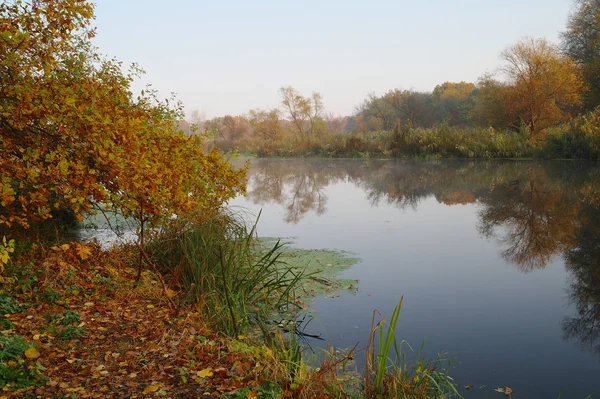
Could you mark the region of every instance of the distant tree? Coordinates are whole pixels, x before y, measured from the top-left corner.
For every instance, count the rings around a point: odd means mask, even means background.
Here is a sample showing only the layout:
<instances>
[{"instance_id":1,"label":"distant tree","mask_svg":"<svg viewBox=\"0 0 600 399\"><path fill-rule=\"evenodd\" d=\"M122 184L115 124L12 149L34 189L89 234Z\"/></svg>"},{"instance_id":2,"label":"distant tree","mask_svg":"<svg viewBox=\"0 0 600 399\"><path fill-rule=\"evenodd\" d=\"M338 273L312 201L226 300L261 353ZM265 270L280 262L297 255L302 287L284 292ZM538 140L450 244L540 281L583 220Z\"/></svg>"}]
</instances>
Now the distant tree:
<instances>
[{"instance_id":1,"label":"distant tree","mask_svg":"<svg viewBox=\"0 0 600 399\"><path fill-rule=\"evenodd\" d=\"M393 129L395 117L391 105L381 97L377 97L374 93L370 93L364 101L356 108L355 115L359 130L365 132L375 130L389 130Z\"/></svg>"},{"instance_id":2,"label":"distant tree","mask_svg":"<svg viewBox=\"0 0 600 399\"><path fill-rule=\"evenodd\" d=\"M282 133L280 117L282 115L278 109L264 110L255 109L249 112L248 120L253 132L253 135L262 141L275 140L281 137Z\"/></svg>"},{"instance_id":3,"label":"distant tree","mask_svg":"<svg viewBox=\"0 0 600 399\"><path fill-rule=\"evenodd\" d=\"M410 124L416 127L428 127L434 125L433 112L430 93L417 92L409 90L394 89L389 91L379 98L374 94L369 94L367 98L356 110L354 116L359 131L378 130L393 130L399 120Z\"/></svg>"},{"instance_id":4,"label":"distant tree","mask_svg":"<svg viewBox=\"0 0 600 399\"><path fill-rule=\"evenodd\" d=\"M436 86L432 94L434 111L436 121L446 122L451 126L465 126L471 124L471 115L474 105L474 96L475 86L473 83L461 82L456 83L450 82L446 82Z\"/></svg>"},{"instance_id":5,"label":"distant tree","mask_svg":"<svg viewBox=\"0 0 600 399\"><path fill-rule=\"evenodd\" d=\"M503 129L508 128L519 129L520 123L513 113L508 111L507 96L508 85L498 80L491 74L486 74L478 80L476 89L474 93L474 104L471 117L474 124L481 126Z\"/></svg>"},{"instance_id":6,"label":"distant tree","mask_svg":"<svg viewBox=\"0 0 600 399\"><path fill-rule=\"evenodd\" d=\"M574 0L575 7L573 11L569 16L567 23L567 30L561 33L561 38L563 53L575 60L582 68L584 82L588 85L589 90L584 96L586 110L591 110L600 105L600 0Z\"/></svg>"},{"instance_id":7,"label":"distant tree","mask_svg":"<svg viewBox=\"0 0 600 399\"><path fill-rule=\"evenodd\" d=\"M227 115L223 117L222 124L222 132L224 136L233 141L238 141L243 137L249 135L251 128L248 120L244 115L238 116Z\"/></svg>"},{"instance_id":8,"label":"distant tree","mask_svg":"<svg viewBox=\"0 0 600 399\"><path fill-rule=\"evenodd\" d=\"M246 117L242 116L235 116L227 115L223 117L216 117L209 120L205 120L202 124L204 130L204 134L212 145L217 147L222 150L227 151L235 149L243 138L248 138L251 133L251 127Z\"/></svg>"},{"instance_id":9,"label":"distant tree","mask_svg":"<svg viewBox=\"0 0 600 399\"><path fill-rule=\"evenodd\" d=\"M388 105L393 113L394 126L396 125L396 121L399 120L409 123L414 126L419 127L427 127L433 125L431 97L431 93L425 93L408 90L403 90L396 89L388 91L382 98Z\"/></svg>"},{"instance_id":10,"label":"distant tree","mask_svg":"<svg viewBox=\"0 0 600 399\"><path fill-rule=\"evenodd\" d=\"M295 132L306 140L318 133L324 133L326 126L323 116L324 112L324 108L322 100L322 95L314 91L310 97L304 97L295 89L290 86L286 87L282 87L279 91L282 97L282 106L287 113Z\"/></svg>"},{"instance_id":11,"label":"distant tree","mask_svg":"<svg viewBox=\"0 0 600 399\"><path fill-rule=\"evenodd\" d=\"M330 113L326 116L327 128L328 132L336 134L340 134L347 131L348 122L349 118L341 116L336 116Z\"/></svg>"},{"instance_id":12,"label":"distant tree","mask_svg":"<svg viewBox=\"0 0 600 399\"><path fill-rule=\"evenodd\" d=\"M522 124L527 126L531 135L535 136L549 127L567 120L581 103L581 95L583 91L583 83L579 69L573 60L560 54L552 45L544 39L525 38L503 51L502 58L506 63L504 70L508 78L509 86L505 92L506 99L509 110L514 110Z\"/></svg>"}]
</instances>

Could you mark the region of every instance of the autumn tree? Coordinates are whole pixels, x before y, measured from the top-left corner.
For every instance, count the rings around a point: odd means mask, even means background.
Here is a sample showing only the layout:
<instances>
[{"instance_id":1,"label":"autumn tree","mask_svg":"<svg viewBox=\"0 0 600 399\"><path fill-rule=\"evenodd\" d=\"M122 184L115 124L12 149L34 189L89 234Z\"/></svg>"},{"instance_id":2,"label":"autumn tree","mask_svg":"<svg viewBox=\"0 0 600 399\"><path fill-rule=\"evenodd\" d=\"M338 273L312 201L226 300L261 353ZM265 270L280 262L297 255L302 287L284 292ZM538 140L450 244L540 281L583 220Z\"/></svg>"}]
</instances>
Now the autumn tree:
<instances>
[{"instance_id":1,"label":"autumn tree","mask_svg":"<svg viewBox=\"0 0 600 399\"><path fill-rule=\"evenodd\" d=\"M520 121L509 108L507 91L509 90L509 85L496 79L494 75L490 74L485 74L478 80L474 96L474 103L471 115L473 123L480 126L491 127L498 129L503 129L510 128L517 130L520 126Z\"/></svg>"},{"instance_id":2,"label":"autumn tree","mask_svg":"<svg viewBox=\"0 0 600 399\"><path fill-rule=\"evenodd\" d=\"M259 140L266 141L272 141L281 138L282 133L280 117L281 117L279 109L273 108L275 109L265 110L256 109L249 112L248 120L254 134Z\"/></svg>"},{"instance_id":3,"label":"autumn tree","mask_svg":"<svg viewBox=\"0 0 600 399\"><path fill-rule=\"evenodd\" d=\"M600 105L600 0L575 0L575 6L573 11L569 16L566 29L561 35L561 41L564 54L576 61L582 68L584 82L588 85L589 91L584 96L586 110L591 110Z\"/></svg>"},{"instance_id":4,"label":"autumn tree","mask_svg":"<svg viewBox=\"0 0 600 399\"><path fill-rule=\"evenodd\" d=\"M510 87L506 90L506 100L510 110L515 113L521 124L527 126L531 135L536 136L547 128L566 120L576 111L576 107L580 105L583 86L580 72L574 61L558 52L551 44L544 39L525 38L504 50L501 55L506 64L503 69L507 76Z\"/></svg>"},{"instance_id":5,"label":"autumn tree","mask_svg":"<svg viewBox=\"0 0 600 399\"><path fill-rule=\"evenodd\" d=\"M126 75L116 60L103 58L90 43L95 31L89 26L93 16L93 3L81 0L39 0L28 2L18 1L0 4L0 161L0 228L30 227L34 223L48 219L63 209L79 216L96 204L104 203L117 207L126 215L136 217L141 225L156 224L175 215L192 213L200 217L211 217L226 200L243 190L243 171L236 171L216 152L207 154L202 151L201 140L198 136L188 137L178 129L178 121L183 119L182 106L170 100L159 101L154 91L146 91L134 99L130 88L131 82L142 72L134 65Z\"/></svg>"},{"instance_id":6,"label":"autumn tree","mask_svg":"<svg viewBox=\"0 0 600 399\"><path fill-rule=\"evenodd\" d=\"M431 97L431 93L418 92L409 90L394 89L388 91L384 95L379 97L373 94L369 94L367 98L356 110L355 115L363 125L363 130L392 130L397 125L398 121L409 123L413 126L418 127L429 127L434 124Z\"/></svg>"},{"instance_id":7,"label":"autumn tree","mask_svg":"<svg viewBox=\"0 0 600 399\"><path fill-rule=\"evenodd\" d=\"M457 83L453 82L446 82L435 87L432 96L434 112L436 121L442 121L447 123L451 126L465 126L471 124L471 115L474 104L474 98L475 84L462 81Z\"/></svg>"},{"instance_id":8,"label":"autumn tree","mask_svg":"<svg viewBox=\"0 0 600 399\"><path fill-rule=\"evenodd\" d=\"M346 133L349 122L349 117L339 116L334 115L331 113L329 113L326 118L327 126L327 130L331 133L337 134Z\"/></svg>"},{"instance_id":9,"label":"autumn tree","mask_svg":"<svg viewBox=\"0 0 600 399\"><path fill-rule=\"evenodd\" d=\"M393 129L395 117L391 105L382 98L377 96L373 93L370 93L364 101L357 108L355 112L355 118L357 119L360 130L364 132L374 130L389 130Z\"/></svg>"},{"instance_id":10,"label":"autumn tree","mask_svg":"<svg viewBox=\"0 0 600 399\"><path fill-rule=\"evenodd\" d=\"M321 94L314 91L310 97L304 97L298 91L289 85L288 87L283 87L279 90L282 100L282 106L288 117L295 133L307 140L317 134L321 134L325 132L326 126L324 119L324 108Z\"/></svg>"}]
</instances>

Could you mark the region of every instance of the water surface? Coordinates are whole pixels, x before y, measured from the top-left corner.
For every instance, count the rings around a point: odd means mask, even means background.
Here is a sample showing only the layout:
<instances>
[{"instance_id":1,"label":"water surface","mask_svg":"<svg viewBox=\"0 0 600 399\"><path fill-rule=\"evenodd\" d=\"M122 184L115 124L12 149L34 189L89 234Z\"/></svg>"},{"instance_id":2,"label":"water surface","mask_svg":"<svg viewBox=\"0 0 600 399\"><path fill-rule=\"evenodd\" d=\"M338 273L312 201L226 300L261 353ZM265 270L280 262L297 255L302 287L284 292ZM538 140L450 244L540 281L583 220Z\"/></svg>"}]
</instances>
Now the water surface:
<instances>
[{"instance_id":1,"label":"water surface","mask_svg":"<svg viewBox=\"0 0 600 399\"><path fill-rule=\"evenodd\" d=\"M357 294L343 293L337 298L316 298L312 304L315 319L308 327L310 334L320 334L338 347L351 347L358 341L363 348L369 334L373 309L389 316L401 295L405 298L396 336L418 347L426 337L426 351L431 357L442 351L459 360L450 373L460 385L484 386L488 389L463 391L465 397L500 397L492 388L510 386L519 398L583 398L589 394L600 396L600 169L592 165L569 162L477 162L465 161L417 162L346 160L253 160L247 197L233 200L231 204L246 207L256 214L262 209L258 230L261 236L296 237L294 245L304 248L332 248L350 251L362 259L341 277L360 280Z\"/></svg>"}]
</instances>

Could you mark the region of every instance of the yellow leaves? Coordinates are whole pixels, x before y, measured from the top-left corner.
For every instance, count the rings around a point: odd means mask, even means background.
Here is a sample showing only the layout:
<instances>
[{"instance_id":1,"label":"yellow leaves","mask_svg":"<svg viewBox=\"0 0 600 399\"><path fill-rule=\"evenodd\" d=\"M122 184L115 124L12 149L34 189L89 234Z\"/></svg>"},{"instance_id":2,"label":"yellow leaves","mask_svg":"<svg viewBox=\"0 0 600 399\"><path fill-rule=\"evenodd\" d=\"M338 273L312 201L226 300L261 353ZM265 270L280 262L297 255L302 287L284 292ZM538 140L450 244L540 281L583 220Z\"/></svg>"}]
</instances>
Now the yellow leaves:
<instances>
[{"instance_id":1,"label":"yellow leaves","mask_svg":"<svg viewBox=\"0 0 600 399\"><path fill-rule=\"evenodd\" d=\"M152 384L154 385L150 385L145 388L142 393L144 394L148 394L156 392L160 389L160 384Z\"/></svg>"},{"instance_id":2,"label":"yellow leaves","mask_svg":"<svg viewBox=\"0 0 600 399\"><path fill-rule=\"evenodd\" d=\"M79 243L75 243L76 247L76 250L78 255L81 260L85 260L89 258L92 254L91 250L85 245Z\"/></svg>"},{"instance_id":3,"label":"yellow leaves","mask_svg":"<svg viewBox=\"0 0 600 399\"><path fill-rule=\"evenodd\" d=\"M39 351L34 347L31 347L24 351L24 353L25 357L29 359L36 359L41 356L40 355Z\"/></svg>"},{"instance_id":4,"label":"yellow leaves","mask_svg":"<svg viewBox=\"0 0 600 399\"><path fill-rule=\"evenodd\" d=\"M15 243L14 239L8 240L8 242L5 236L4 236L0 245L0 271L1 273L4 269L3 265L8 263L8 262L10 258L10 254L14 252Z\"/></svg>"},{"instance_id":5,"label":"yellow leaves","mask_svg":"<svg viewBox=\"0 0 600 399\"><path fill-rule=\"evenodd\" d=\"M208 378L209 378L213 377L214 373L212 368L210 367L209 367L204 369L197 372L196 373L196 374L192 376L192 379L197 383L202 383Z\"/></svg>"},{"instance_id":6,"label":"yellow leaves","mask_svg":"<svg viewBox=\"0 0 600 399\"><path fill-rule=\"evenodd\" d=\"M83 261L91 257L93 253L91 248L87 245L77 242L73 242L69 244L63 244L60 246L54 246L50 248L53 250L59 252L67 252L73 248L79 259ZM62 267L68 266L68 263L61 260L59 263Z\"/></svg>"},{"instance_id":7,"label":"yellow leaves","mask_svg":"<svg viewBox=\"0 0 600 399\"><path fill-rule=\"evenodd\" d=\"M63 244L60 246L55 246L51 247L52 250L57 251L63 251L65 252L69 250L70 249L70 245L68 244Z\"/></svg>"},{"instance_id":8,"label":"yellow leaves","mask_svg":"<svg viewBox=\"0 0 600 399\"><path fill-rule=\"evenodd\" d=\"M215 374L212 372L212 368L208 367L210 368L206 368L197 372L196 375L201 378L211 377Z\"/></svg>"},{"instance_id":9,"label":"yellow leaves","mask_svg":"<svg viewBox=\"0 0 600 399\"><path fill-rule=\"evenodd\" d=\"M34 221L42 221L52 217L51 209L77 213L89 209L92 203L109 203L121 208L125 214L132 214L155 222L175 214L212 211L244 189L244 172L235 171L218 153L207 154L202 151L200 140L184 137L175 126L182 115L182 108L157 100L153 93L148 93L137 102L130 94L132 77L140 71L134 67L129 75L123 73L117 61L105 60L102 55L84 50L86 39L73 31L87 29L94 6L88 2L75 2L68 0L43 1L37 8L26 2L23 6L11 5L4 9L9 24L3 35L10 38L5 40L6 52L11 55L4 64L7 80L0 89L0 98L19 98L18 106L2 108L7 140L0 142L5 155L0 162L0 170L6 171L0 178L0 205L4 208L0 220L1 224L18 224L26 228ZM92 255L86 250L78 246L77 255L83 261ZM20 25L32 28L17 40ZM20 46L16 43L26 38L28 44ZM77 79L61 79L61 76L77 76ZM72 60L59 64L58 58ZM7 255L0 252L3 260Z\"/></svg>"}]
</instances>

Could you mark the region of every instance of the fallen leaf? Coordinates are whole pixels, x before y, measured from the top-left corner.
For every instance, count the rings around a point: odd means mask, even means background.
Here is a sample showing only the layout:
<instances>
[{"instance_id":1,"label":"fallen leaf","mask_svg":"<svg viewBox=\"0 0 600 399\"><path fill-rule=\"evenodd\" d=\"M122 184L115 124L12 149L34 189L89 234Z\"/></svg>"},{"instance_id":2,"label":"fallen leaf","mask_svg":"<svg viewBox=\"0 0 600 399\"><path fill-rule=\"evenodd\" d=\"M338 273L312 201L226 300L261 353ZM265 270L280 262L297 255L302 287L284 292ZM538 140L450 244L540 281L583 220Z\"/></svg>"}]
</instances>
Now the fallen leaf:
<instances>
[{"instance_id":1,"label":"fallen leaf","mask_svg":"<svg viewBox=\"0 0 600 399\"><path fill-rule=\"evenodd\" d=\"M39 357L40 355L39 351L34 347L31 347L24 351L25 357L27 357L29 359L35 359Z\"/></svg>"},{"instance_id":2,"label":"fallen leaf","mask_svg":"<svg viewBox=\"0 0 600 399\"><path fill-rule=\"evenodd\" d=\"M92 254L91 250L86 246L82 244L77 243L77 253L81 260L85 260L91 256Z\"/></svg>"},{"instance_id":3,"label":"fallen leaf","mask_svg":"<svg viewBox=\"0 0 600 399\"><path fill-rule=\"evenodd\" d=\"M159 390L160 386L159 384L153 384L155 385L150 385L146 387L143 391L143 394L146 394L153 393Z\"/></svg>"},{"instance_id":4,"label":"fallen leaf","mask_svg":"<svg viewBox=\"0 0 600 399\"><path fill-rule=\"evenodd\" d=\"M210 377L212 377L214 373L212 372L212 368L208 367L210 368L206 368L197 372L197 376L201 378Z\"/></svg>"}]
</instances>

